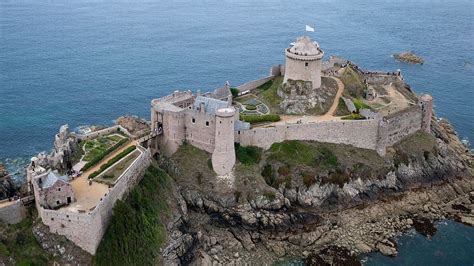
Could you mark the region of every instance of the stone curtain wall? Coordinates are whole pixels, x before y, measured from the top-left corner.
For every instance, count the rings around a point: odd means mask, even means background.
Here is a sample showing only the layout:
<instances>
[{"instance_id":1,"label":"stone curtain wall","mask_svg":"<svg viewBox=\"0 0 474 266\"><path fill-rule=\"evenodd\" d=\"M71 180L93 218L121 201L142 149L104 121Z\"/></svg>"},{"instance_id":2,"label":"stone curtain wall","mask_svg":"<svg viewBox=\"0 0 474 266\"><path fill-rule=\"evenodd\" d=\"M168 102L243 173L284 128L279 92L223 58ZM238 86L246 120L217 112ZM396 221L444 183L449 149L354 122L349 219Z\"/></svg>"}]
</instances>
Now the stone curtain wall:
<instances>
[{"instance_id":1,"label":"stone curtain wall","mask_svg":"<svg viewBox=\"0 0 474 266\"><path fill-rule=\"evenodd\" d=\"M270 148L273 143L281 142L287 140L305 140L341 144L346 144L361 148L376 150L376 146L378 127L378 120L351 120L341 121L326 121L315 123L279 125L279 126L263 128L256 128L244 131L236 135L236 139L244 146L256 146L266 149Z\"/></svg>"},{"instance_id":2,"label":"stone curtain wall","mask_svg":"<svg viewBox=\"0 0 474 266\"><path fill-rule=\"evenodd\" d=\"M26 217L26 210L23 205L21 201L22 200L16 200L16 201L8 205L1 208L0 209L0 221L7 224L14 224L18 223L23 219Z\"/></svg>"},{"instance_id":3,"label":"stone curtain wall","mask_svg":"<svg viewBox=\"0 0 474 266\"><path fill-rule=\"evenodd\" d=\"M405 137L412 134L421 129L422 116L421 107L418 105L414 105L400 112L395 113L389 116L384 118L380 123L379 133L378 140L378 145L379 149L384 149L384 151L387 146L391 146L401 140Z\"/></svg>"},{"instance_id":4,"label":"stone curtain wall","mask_svg":"<svg viewBox=\"0 0 474 266\"><path fill-rule=\"evenodd\" d=\"M94 255L97 248L107 228L110 219L112 215L113 208L115 203L118 199L123 199L126 194L138 183L151 162L152 158L150 149L145 149L138 147L142 153L131 166L119 179L113 188L97 206L91 212L83 213L70 212L63 209L57 210L47 210L40 207L39 212L42 219L43 223L50 227L51 231L65 236L74 243L88 252Z\"/></svg>"}]
</instances>

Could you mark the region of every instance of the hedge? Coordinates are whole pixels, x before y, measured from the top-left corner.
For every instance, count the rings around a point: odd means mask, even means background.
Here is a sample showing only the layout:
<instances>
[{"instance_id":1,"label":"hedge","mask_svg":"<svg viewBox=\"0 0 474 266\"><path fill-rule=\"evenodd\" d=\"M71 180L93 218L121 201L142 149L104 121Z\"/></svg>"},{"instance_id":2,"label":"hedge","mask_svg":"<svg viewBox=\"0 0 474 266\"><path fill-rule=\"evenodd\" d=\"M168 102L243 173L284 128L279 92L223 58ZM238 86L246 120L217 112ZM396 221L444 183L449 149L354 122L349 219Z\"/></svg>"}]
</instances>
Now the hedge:
<instances>
[{"instance_id":1,"label":"hedge","mask_svg":"<svg viewBox=\"0 0 474 266\"><path fill-rule=\"evenodd\" d=\"M114 145L88 162L82 167L81 171L85 171L87 170L99 162L109 154L124 144L129 140L127 139L122 139Z\"/></svg>"},{"instance_id":2,"label":"hedge","mask_svg":"<svg viewBox=\"0 0 474 266\"><path fill-rule=\"evenodd\" d=\"M106 163L102 165L101 165L100 169L90 174L88 178L91 179L97 176L105 170L121 159L123 158L132 152L136 149L136 146L134 145L127 148L111 159Z\"/></svg>"},{"instance_id":3,"label":"hedge","mask_svg":"<svg viewBox=\"0 0 474 266\"><path fill-rule=\"evenodd\" d=\"M275 122L280 121L280 116L275 114L257 115L245 115L241 114L240 116L240 120L251 123L251 124L255 123L266 122Z\"/></svg>"},{"instance_id":4,"label":"hedge","mask_svg":"<svg viewBox=\"0 0 474 266\"><path fill-rule=\"evenodd\" d=\"M239 90L237 88L231 87L230 90L233 96L233 97L237 97L239 93Z\"/></svg>"}]
</instances>

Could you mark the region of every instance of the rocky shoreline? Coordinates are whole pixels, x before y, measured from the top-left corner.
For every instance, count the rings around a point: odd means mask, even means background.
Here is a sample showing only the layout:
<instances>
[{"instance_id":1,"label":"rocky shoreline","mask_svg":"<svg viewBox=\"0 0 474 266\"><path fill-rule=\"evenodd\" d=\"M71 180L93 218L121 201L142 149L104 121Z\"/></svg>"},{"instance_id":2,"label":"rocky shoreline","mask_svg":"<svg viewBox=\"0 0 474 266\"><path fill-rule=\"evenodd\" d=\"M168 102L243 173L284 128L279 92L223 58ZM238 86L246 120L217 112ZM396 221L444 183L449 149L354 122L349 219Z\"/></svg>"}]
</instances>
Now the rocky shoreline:
<instances>
[{"instance_id":1,"label":"rocky shoreline","mask_svg":"<svg viewBox=\"0 0 474 266\"><path fill-rule=\"evenodd\" d=\"M299 192L296 199L289 198L285 190L281 189L271 198L259 197L247 203L237 204L232 199L219 197L177 182L176 190L180 192L177 196L181 211L167 227L170 238L162 253L166 265L193 263L197 265L242 265L246 263L259 263L270 264L281 259L294 257L305 258L310 266L312 261L334 264L335 255L347 254L348 261L355 261L350 257L372 252L379 252L388 256L397 256L396 238L412 228L429 237L435 234L434 220L452 219L474 227L474 186L472 153L462 145L452 127L445 121L434 121L433 132L438 143L439 152L437 156L429 157L421 160L413 159L406 164L401 164L394 173L387 176L385 181L359 183L351 181L343 187L318 187L312 197L320 197L317 204L304 205L298 203L298 197L307 196L307 192ZM165 164L163 168L171 167Z\"/></svg>"}]
</instances>

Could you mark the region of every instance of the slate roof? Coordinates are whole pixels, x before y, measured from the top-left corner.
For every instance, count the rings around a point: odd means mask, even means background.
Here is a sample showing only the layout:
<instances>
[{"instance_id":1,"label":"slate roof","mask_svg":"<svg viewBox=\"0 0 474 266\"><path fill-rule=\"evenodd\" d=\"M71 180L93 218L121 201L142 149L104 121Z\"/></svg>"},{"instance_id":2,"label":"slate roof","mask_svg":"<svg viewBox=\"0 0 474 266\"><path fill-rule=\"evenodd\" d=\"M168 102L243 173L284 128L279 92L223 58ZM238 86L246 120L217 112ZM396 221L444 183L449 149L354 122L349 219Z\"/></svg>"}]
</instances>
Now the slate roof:
<instances>
[{"instance_id":1,"label":"slate roof","mask_svg":"<svg viewBox=\"0 0 474 266\"><path fill-rule=\"evenodd\" d=\"M224 87L219 88L214 91L212 95L213 97L214 98L222 100L227 100L228 97L232 95L232 94L229 87L228 86L224 86Z\"/></svg>"},{"instance_id":2,"label":"slate roof","mask_svg":"<svg viewBox=\"0 0 474 266\"><path fill-rule=\"evenodd\" d=\"M229 107L229 106L228 102L219 100L217 99L200 96L197 96L194 103L194 110L198 112L202 102L203 104L204 102L205 112L211 114L215 114L218 109L225 108Z\"/></svg>"},{"instance_id":3,"label":"slate roof","mask_svg":"<svg viewBox=\"0 0 474 266\"><path fill-rule=\"evenodd\" d=\"M54 171L50 171L47 176L45 180L43 180L42 185L42 187L43 189L48 188L52 186L59 180L67 183L68 181L69 183L69 177L65 175L64 176L58 175L60 174Z\"/></svg>"}]
</instances>

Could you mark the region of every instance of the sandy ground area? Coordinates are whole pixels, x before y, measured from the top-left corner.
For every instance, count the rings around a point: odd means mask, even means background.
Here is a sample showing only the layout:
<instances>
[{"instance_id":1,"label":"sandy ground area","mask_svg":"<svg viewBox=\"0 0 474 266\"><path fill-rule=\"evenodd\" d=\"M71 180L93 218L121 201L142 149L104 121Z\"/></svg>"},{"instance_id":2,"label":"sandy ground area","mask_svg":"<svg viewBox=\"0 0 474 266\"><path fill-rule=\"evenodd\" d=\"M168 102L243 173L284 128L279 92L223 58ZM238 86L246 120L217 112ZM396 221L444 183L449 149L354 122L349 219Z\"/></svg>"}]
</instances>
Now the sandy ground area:
<instances>
[{"instance_id":1,"label":"sandy ground area","mask_svg":"<svg viewBox=\"0 0 474 266\"><path fill-rule=\"evenodd\" d=\"M83 173L78 177L71 182L72 187L74 194L77 201L61 209L66 209L70 211L77 212L80 210L87 211L96 206L101 199L110 191L108 185L100 183L93 181L89 182L88 176L100 168L100 166L127 148L137 143L133 142L128 142L127 144L118 149L107 156L100 162L96 165Z\"/></svg>"}]
</instances>

